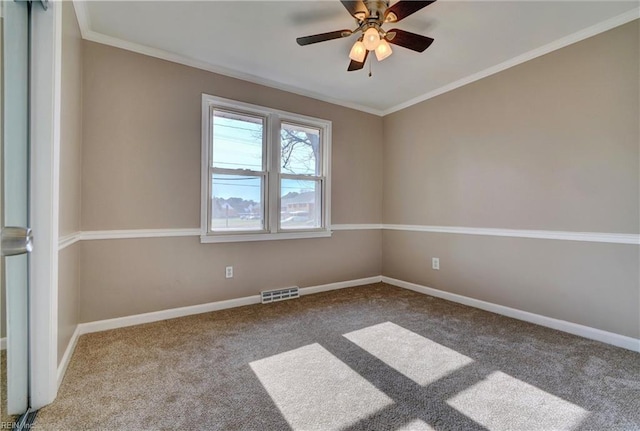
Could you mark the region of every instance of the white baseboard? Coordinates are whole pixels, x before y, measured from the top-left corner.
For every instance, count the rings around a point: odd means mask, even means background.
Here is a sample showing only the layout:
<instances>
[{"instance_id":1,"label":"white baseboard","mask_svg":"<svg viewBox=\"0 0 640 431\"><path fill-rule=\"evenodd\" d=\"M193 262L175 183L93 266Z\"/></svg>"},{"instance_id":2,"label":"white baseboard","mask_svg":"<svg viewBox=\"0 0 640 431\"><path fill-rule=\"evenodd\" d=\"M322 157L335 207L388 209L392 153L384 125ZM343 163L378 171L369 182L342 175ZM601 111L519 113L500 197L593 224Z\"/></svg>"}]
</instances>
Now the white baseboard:
<instances>
[{"instance_id":1,"label":"white baseboard","mask_svg":"<svg viewBox=\"0 0 640 431\"><path fill-rule=\"evenodd\" d=\"M300 295L307 295L312 294L345 288L377 283L381 282L382 278L381 276L375 276L371 277L359 279L316 286L303 288L299 290Z\"/></svg>"},{"instance_id":2,"label":"white baseboard","mask_svg":"<svg viewBox=\"0 0 640 431\"><path fill-rule=\"evenodd\" d=\"M260 303L260 295L253 295L253 296L189 306L140 314L79 324L80 331L80 335L143 324L166 320L170 319L215 311Z\"/></svg>"},{"instance_id":3,"label":"white baseboard","mask_svg":"<svg viewBox=\"0 0 640 431\"><path fill-rule=\"evenodd\" d=\"M214 302L147 313L79 324L76 328L58 368L57 379L59 387L62 382L78 339L80 335L154 322L181 317L260 303L260 294L246 297ZM300 295L306 295L333 290L381 282L381 276L364 278L322 285L300 288Z\"/></svg>"},{"instance_id":4,"label":"white baseboard","mask_svg":"<svg viewBox=\"0 0 640 431\"><path fill-rule=\"evenodd\" d=\"M516 319L532 323L565 332L637 352L640 352L640 339L633 338L574 323L540 315L480 300L400 280L384 276L381 276L382 282L421 293L502 315Z\"/></svg>"},{"instance_id":5,"label":"white baseboard","mask_svg":"<svg viewBox=\"0 0 640 431\"><path fill-rule=\"evenodd\" d=\"M62 382L67 369L74 351L80 334L80 330L79 325L77 325L69 342L66 349L61 361L58 366L57 373L57 387L59 388Z\"/></svg>"},{"instance_id":6,"label":"white baseboard","mask_svg":"<svg viewBox=\"0 0 640 431\"><path fill-rule=\"evenodd\" d=\"M520 310L463 296L384 276L371 277L302 288L299 295L306 295L333 290L381 282L487 311L536 324L598 341L633 351L640 352L640 340L633 338ZM58 368L58 386L61 383L80 335L165 320L260 303L260 295L253 295L247 297L171 309L117 318L78 324L76 329L62 359Z\"/></svg>"},{"instance_id":7,"label":"white baseboard","mask_svg":"<svg viewBox=\"0 0 640 431\"><path fill-rule=\"evenodd\" d=\"M260 303L260 295L253 295L246 297L208 303L165 310L129 316L79 324L79 335L148 323L215 311ZM382 276L376 276L367 278L345 281L310 287L300 288L300 295L305 295L355 286L380 282Z\"/></svg>"},{"instance_id":8,"label":"white baseboard","mask_svg":"<svg viewBox=\"0 0 640 431\"><path fill-rule=\"evenodd\" d=\"M0 338L0 350L6 350L6 338Z\"/></svg>"}]
</instances>

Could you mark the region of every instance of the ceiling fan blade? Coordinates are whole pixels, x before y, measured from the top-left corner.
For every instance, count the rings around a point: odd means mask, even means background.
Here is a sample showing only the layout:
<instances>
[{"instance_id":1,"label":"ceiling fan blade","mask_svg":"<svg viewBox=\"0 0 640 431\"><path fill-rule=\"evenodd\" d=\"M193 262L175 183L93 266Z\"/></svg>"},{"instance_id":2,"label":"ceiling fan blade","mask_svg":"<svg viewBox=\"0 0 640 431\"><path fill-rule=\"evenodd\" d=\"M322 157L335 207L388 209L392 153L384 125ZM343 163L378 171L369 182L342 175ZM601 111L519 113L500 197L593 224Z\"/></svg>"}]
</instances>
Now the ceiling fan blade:
<instances>
[{"instance_id":1,"label":"ceiling fan blade","mask_svg":"<svg viewBox=\"0 0 640 431\"><path fill-rule=\"evenodd\" d=\"M347 70L352 71L361 70L364 66L366 62L369 52L370 51L365 51L365 56L362 62L357 62L353 60L352 59L350 63Z\"/></svg>"},{"instance_id":2,"label":"ceiling fan blade","mask_svg":"<svg viewBox=\"0 0 640 431\"><path fill-rule=\"evenodd\" d=\"M353 17L359 20L363 20L369 16L369 12L366 6L363 1L359 0L353 1L341 0L342 4Z\"/></svg>"},{"instance_id":3,"label":"ceiling fan blade","mask_svg":"<svg viewBox=\"0 0 640 431\"><path fill-rule=\"evenodd\" d=\"M397 22L427 6L436 1L435 0L429 1L400 0L396 3L388 8L385 12L384 17L386 22Z\"/></svg>"},{"instance_id":4,"label":"ceiling fan blade","mask_svg":"<svg viewBox=\"0 0 640 431\"><path fill-rule=\"evenodd\" d=\"M434 39L413 33L398 29L392 29L387 32L385 38L388 42L418 52L422 52L428 48L433 43Z\"/></svg>"},{"instance_id":5,"label":"ceiling fan blade","mask_svg":"<svg viewBox=\"0 0 640 431\"><path fill-rule=\"evenodd\" d=\"M338 30L340 31L335 31L297 38L296 41L300 46L302 46L316 43L350 36L353 32L350 30Z\"/></svg>"}]
</instances>

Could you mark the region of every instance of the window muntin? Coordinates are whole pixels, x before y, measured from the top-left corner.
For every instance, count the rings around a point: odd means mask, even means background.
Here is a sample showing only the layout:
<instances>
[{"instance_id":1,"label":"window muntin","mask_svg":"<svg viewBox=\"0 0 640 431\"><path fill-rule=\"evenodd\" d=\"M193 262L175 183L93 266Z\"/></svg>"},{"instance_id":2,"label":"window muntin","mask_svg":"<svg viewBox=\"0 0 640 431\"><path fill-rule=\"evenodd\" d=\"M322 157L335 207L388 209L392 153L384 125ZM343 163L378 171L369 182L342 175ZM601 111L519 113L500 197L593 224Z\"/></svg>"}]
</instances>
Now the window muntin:
<instances>
[{"instance_id":1,"label":"window muntin","mask_svg":"<svg viewBox=\"0 0 640 431\"><path fill-rule=\"evenodd\" d=\"M203 165L202 242L219 242L330 236L329 223L329 168L331 123L326 121L214 97L203 94L203 161Z\"/></svg>"}]
</instances>

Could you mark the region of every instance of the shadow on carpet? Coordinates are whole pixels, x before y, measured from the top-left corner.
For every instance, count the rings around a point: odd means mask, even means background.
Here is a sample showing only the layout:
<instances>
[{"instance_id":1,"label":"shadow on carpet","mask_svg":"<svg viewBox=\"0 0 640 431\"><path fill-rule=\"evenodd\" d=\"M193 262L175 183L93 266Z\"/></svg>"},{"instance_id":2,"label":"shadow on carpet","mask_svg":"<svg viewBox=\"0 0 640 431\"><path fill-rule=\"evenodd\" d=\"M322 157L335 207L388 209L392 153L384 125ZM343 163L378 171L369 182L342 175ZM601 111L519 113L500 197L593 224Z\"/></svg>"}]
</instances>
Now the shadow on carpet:
<instances>
[{"instance_id":1,"label":"shadow on carpet","mask_svg":"<svg viewBox=\"0 0 640 431\"><path fill-rule=\"evenodd\" d=\"M384 284L376 284L311 295L285 302L243 307L81 336L56 401L39 412L35 429L54 430L162 430L183 429L206 430L388 430L411 431L434 430L640 430L640 354Z\"/></svg>"}]
</instances>

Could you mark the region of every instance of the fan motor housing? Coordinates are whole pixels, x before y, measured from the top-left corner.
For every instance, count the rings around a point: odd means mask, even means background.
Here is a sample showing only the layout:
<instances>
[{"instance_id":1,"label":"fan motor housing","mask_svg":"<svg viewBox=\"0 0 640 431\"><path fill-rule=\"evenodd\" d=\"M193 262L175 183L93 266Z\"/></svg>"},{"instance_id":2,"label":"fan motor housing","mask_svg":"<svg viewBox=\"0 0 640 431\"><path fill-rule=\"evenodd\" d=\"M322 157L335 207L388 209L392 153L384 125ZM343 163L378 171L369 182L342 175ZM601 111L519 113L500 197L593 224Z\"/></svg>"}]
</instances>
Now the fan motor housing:
<instances>
[{"instance_id":1,"label":"fan motor housing","mask_svg":"<svg viewBox=\"0 0 640 431\"><path fill-rule=\"evenodd\" d=\"M369 11L369 17L366 19L369 21L375 21L381 24L380 20L383 19L385 12L389 6L389 0L365 0L364 2L366 6Z\"/></svg>"}]
</instances>

